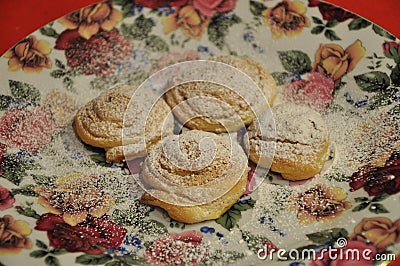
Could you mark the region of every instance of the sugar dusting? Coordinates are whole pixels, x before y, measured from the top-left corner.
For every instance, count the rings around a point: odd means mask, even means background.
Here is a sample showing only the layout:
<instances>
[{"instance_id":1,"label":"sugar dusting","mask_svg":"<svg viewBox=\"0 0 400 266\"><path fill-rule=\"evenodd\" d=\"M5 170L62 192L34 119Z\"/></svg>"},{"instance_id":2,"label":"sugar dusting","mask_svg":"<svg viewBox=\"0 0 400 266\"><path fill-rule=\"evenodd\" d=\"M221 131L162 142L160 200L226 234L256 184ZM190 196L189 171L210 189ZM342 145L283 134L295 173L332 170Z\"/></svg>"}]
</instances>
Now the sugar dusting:
<instances>
[{"instance_id":1,"label":"sugar dusting","mask_svg":"<svg viewBox=\"0 0 400 266\"><path fill-rule=\"evenodd\" d=\"M257 202L250 214L252 219L242 219L239 223L241 229L235 228L224 237L226 242L234 243L235 249L240 246L239 252L247 249L246 244L242 239L240 230L246 230L255 234L265 235L280 248L291 248L309 244L304 238L304 234L320 231L329 228L337 227L338 223L342 228L355 222L342 215L331 221L323 222L315 222L309 225L298 225L298 213L291 208L291 199L305 191L319 184L329 187L338 187L348 190L347 182L337 182L326 177L335 174L350 175L357 169L353 161L363 162L356 156L361 149L370 152L383 143L388 143L384 135L382 141L372 141L372 136L366 139L367 143L374 143L373 147L361 145L354 136L358 129L362 123L358 122L386 115L386 111L365 113L333 106L324 115L325 120L328 124L330 131L331 141L336 148L335 158L331 169L324 174L318 175L304 184L295 186L289 186L275 176L272 182L265 181L252 196ZM117 168L99 166L86 156L91 153L78 141L74 138L72 125L63 132L55 137L54 141L41 154L41 164L46 167L40 170L35 170L36 173L51 174L57 173L61 174L67 173L72 169L100 176L107 193L111 193L116 198L118 205L118 209L129 211L136 206L135 200L141 195L141 189L132 181L132 177ZM220 257L221 266L229 262L229 251L232 251L232 247L222 245L222 240L204 236L202 249L193 248L203 255L205 251L214 253L220 250L224 250ZM157 228L152 225L146 229L149 235L142 236L143 240L154 241L159 232ZM392 127L395 118L378 120L385 127ZM130 231L140 234L140 228L146 228L147 224L138 221L138 227ZM159 213L154 212L150 215L156 220L163 220ZM255 254L244 252L245 257L254 258ZM176 244L182 247L188 245L181 243ZM188 255L185 261L189 262L191 257ZM152 236L149 232L155 232ZM204 264L209 263L205 259Z\"/></svg>"},{"instance_id":2,"label":"sugar dusting","mask_svg":"<svg viewBox=\"0 0 400 266\"><path fill-rule=\"evenodd\" d=\"M317 163L313 160L319 159L321 151L327 144L329 138L329 134L325 122L318 113L302 105L290 104L283 104L272 107L272 111L276 122L276 136L273 140L276 144L275 156L281 160L289 160L295 162L300 160L302 164L313 165ZM256 137L261 138L260 142L267 141L272 141L266 136L262 135ZM260 122L262 127L267 127L262 122ZM258 143L257 139L252 142Z\"/></svg>"},{"instance_id":3,"label":"sugar dusting","mask_svg":"<svg viewBox=\"0 0 400 266\"><path fill-rule=\"evenodd\" d=\"M39 166L29 172L33 175L56 176L63 176L73 172L81 173L98 177L98 181L101 185L105 193L111 194L117 203L131 202L131 201L139 198L142 192L139 186L133 181L133 177L125 170L118 167L105 167L92 160L90 156L96 153L87 149L75 136L74 130L71 122L64 130L57 135L53 137L53 141L40 152L40 160L36 160ZM27 178L23 181L29 183L35 182L30 178Z\"/></svg>"},{"instance_id":4,"label":"sugar dusting","mask_svg":"<svg viewBox=\"0 0 400 266\"><path fill-rule=\"evenodd\" d=\"M252 196L257 200L254 209L245 213L239 223L240 228L234 228L224 236L224 240L214 235L203 235L203 245L195 247L191 244L186 244L181 240L177 245L178 249L189 245L189 250L196 251L194 256L192 251L182 253L185 255L181 262L189 263L208 253L213 254L213 259L217 258L222 266L231 261L229 253L233 248L249 257L255 256L247 247L241 236L241 230L247 230L256 234L266 235L269 239L280 247L285 248L297 247L310 243L304 240L304 234L335 227L339 224L342 228L354 222L343 215L329 222L316 222L310 225L299 225L296 211L291 210L291 198L319 184L329 187L335 186L348 190L348 183L326 178L335 174L350 176L360 166L370 163L379 164L391 150L399 149L399 116L395 115L388 116L386 110L376 110L367 112L363 109L350 108L335 103L323 114L329 127L331 140L336 150L333 166L324 174L318 175L304 184L295 186L291 186L274 177L272 182L265 181ZM144 218L149 218L143 214L150 211L146 206L138 206L137 200L142 192L140 188L133 180L132 176L117 166L105 167L91 160L89 156L94 153L81 144L75 137L72 125L68 125L66 129L54 136L52 142L42 150L37 161L38 167L28 172L34 175L54 175L61 176L71 172L71 170L98 176L105 192L111 194L116 200L118 209L126 212L133 211L138 212L136 218L130 218L129 222L138 223L133 226L128 226L131 232L141 236L142 240L152 241L165 232L159 230L154 224L143 222ZM165 218L158 212L151 212L151 217L158 221L166 222ZM21 185L33 183L32 176L27 176ZM141 228L146 228L146 236L140 234ZM203 264L219 264L204 260ZM225 241L236 244L234 247L227 245ZM217 250L222 250L219 256L215 255ZM194 224L193 228L200 227ZM245 217L250 214L250 219Z\"/></svg>"},{"instance_id":5,"label":"sugar dusting","mask_svg":"<svg viewBox=\"0 0 400 266\"><path fill-rule=\"evenodd\" d=\"M237 183L242 174L247 163L247 159L242 149L236 142L232 142L229 137L202 131L192 130L182 134L168 137L155 145L150 151L143 165L140 177L140 181L147 191L162 200L177 205L194 205L207 203L223 195Z\"/></svg>"}]
</instances>

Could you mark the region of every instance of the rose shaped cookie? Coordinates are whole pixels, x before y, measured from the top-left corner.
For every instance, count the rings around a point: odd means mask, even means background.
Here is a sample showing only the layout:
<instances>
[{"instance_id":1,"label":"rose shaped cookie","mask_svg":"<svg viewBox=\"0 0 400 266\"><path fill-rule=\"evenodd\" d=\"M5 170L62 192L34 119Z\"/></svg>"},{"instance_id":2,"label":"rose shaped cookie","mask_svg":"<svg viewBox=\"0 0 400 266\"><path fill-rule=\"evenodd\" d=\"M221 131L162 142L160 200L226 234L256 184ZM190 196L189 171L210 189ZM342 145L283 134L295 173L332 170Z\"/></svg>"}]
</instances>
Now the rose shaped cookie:
<instances>
[{"instance_id":1,"label":"rose shaped cookie","mask_svg":"<svg viewBox=\"0 0 400 266\"><path fill-rule=\"evenodd\" d=\"M214 62L204 62L212 67L212 70L205 67L198 71L193 76L193 81L179 83L175 86L167 91L165 95L166 100L173 110L176 117L186 126L192 129L214 132L216 133L236 131L245 126L251 123L257 114L268 108L268 104L272 103L276 95L277 91L275 80L272 77L261 65L254 61L243 58L231 56L220 56L218 57L209 59ZM226 80L226 83L211 81L212 71L215 71L215 75Z\"/></svg>"},{"instance_id":2,"label":"rose shaped cookie","mask_svg":"<svg viewBox=\"0 0 400 266\"><path fill-rule=\"evenodd\" d=\"M168 136L151 148L148 156L142 166L139 181L146 191L140 201L150 205L158 206L166 210L172 219L185 223L195 223L218 218L236 202L245 191L248 171L248 164L246 155L237 142L233 141L227 136L196 130L191 130L178 135Z\"/></svg>"},{"instance_id":3,"label":"rose shaped cookie","mask_svg":"<svg viewBox=\"0 0 400 266\"><path fill-rule=\"evenodd\" d=\"M144 157L147 152L147 148L159 141L163 136L172 134L173 130L173 119L168 106L162 99L157 99L157 96L149 90L143 91L134 97L140 97L135 102L138 106L130 106L128 113L127 109L130 101L137 88L127 85L117 85L81 107L77 113L75 119L75 126L77 135L87 144L106 149L106 160L110 162L122 162L120 161Z\"/></svg>"}]
</instances>

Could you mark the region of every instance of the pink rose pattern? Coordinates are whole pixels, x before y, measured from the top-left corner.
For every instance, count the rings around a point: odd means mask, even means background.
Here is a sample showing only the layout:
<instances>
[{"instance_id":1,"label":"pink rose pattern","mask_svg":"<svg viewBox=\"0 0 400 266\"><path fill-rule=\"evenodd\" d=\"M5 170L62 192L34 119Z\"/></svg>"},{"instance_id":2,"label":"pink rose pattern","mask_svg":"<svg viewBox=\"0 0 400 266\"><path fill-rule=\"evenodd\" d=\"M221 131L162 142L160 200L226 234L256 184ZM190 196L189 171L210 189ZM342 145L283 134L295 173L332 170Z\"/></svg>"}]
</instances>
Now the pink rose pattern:
<instances>
[{"instance_id":1,"label":"pink rose pattern","mask_svg":"<svg viewBox=\"0 0 400 266\"><path fill-rule=\"evenodd\" d=\"M232 10L235 8L237 0L193 0L193 4L195 8L199 10L203 15L212 17L216 12L227 12Z\"/></svg>"},{"instance_id":2,"label":"pink rose pattern","mask_svg":"<svg viewBox=\"0 0 400 266\"><path fill-rule=\"evenodd\" d=\"M300 80L294 81L285 85L283 89L283 96L287 101L291 101L300 104L304 104L309 106L318 110L323 110L329 106L332 102L333 98L332 94L335 86L333 79L330 78L322 74L316 72L312 72L307 75L308 80Z\"/></svg>"},{"instance_id":3,"label":"pink rose pattern","mask_svg":"<svg viewBox=\"0 0 400 266\"><path fill-rule=\"evenodd\" d=\"M4 187L0 185L0 211L3 211L12 207L15 202L15 198L11 195L9 190Z\"/></svg>"},{"instance_id":4,"label":"pink rose pattern","mask_svg":"<svg viewBox=\"0 0 400 266\"><path fill-rule=\"evenodd\" d=\"M57 128L50 114L40 107L35 107L31 110L25 109L13 109L7 110L0 120L0 140L8 144L12 148L19 148L30 152L35 153L41 148L50 142L53 135L56 131Z\"/></svg>"},{"instance_id":5,"label":"pink rose pattern","mask_svg":"<svg viewBox=\"0 0 400 266\"><path fill-rule=\"evenodd\" d=\"M187 50L189 51L179 52L173 52L163 56L157 61L157 64L152 67L151 72L152 73L154 73L164 68L174 64L176 63L188 61L192 60L196 60L201 59L199 55L196 51L192 50Z\"/></svg>"},{"instance_id":6,"label":"pink rose pattern","mask_svg":"<svg viewBox=\"0 0 400 266\"><path fill-rule=\"evenodd\" d=\"M133 43L127 38L119 34L119 32L115 29L108 32L104 31L94 35L88 40L78 37L72 32L68 32L64 38L57 44L60 49L64 48L68 66L86 75L91 75L93 74L100 77L107 77L114 73L119 65L128 61L132 55L133 49Z\"/></svg>"},{"instance_id":7,"label":"pink rose pattern","mask_svg":"<svg viewBox=\"0 0 400 266\"><path fill-rule=\"evenodd\" d=\"M180 233L171 233L156 239L150 247L145 251L145 258L147 262L153 265L163 266L174 265L202 265L203 260L209 255L208 247L201 243L203 237L200 232L192 230L193 231L187 231Z\"/></svg>"},{"instance_id":8,"label":"pink rose pattern","mask_svg":"<svg viewBox=\"0 0 400 266\"><path fill-rule=\"evenodd\" d=\"M176 6L178 7L186 5L193 5L196 9L200 11L201 14L208 17L212 17L216 12L228 12L234 9L238 0L137 0L135 3L149 8L159 8L165 6L169 6L173 7Z\"/></svg>"},{"instance_id":9,"label":"pink rose pattern","mask_svg":"<svg viewBox=\"0 0 400 266\"><path fill-rule=\"evenodd\" d=\"M5 145L1 143L0 144L0 177L3 173L3 170L1 166L2 166L4 158L4 154L5 154L7 149L6 145Z\"/></svg>"}]
</instances>

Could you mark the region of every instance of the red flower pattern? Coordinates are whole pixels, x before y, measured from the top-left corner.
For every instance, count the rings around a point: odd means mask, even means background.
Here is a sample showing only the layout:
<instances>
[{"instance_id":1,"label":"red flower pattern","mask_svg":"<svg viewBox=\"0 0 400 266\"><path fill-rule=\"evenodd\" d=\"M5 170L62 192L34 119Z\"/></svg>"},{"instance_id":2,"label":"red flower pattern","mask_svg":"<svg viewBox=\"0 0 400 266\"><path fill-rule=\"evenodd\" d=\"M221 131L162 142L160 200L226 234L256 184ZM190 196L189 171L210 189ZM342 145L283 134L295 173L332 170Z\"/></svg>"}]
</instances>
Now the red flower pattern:
<instances>
[{"instance_id":1,"label":"red flower pattern","mask_svg":"<svg viewBox=\"0 0 400 266\"><path fill-rule=\"evenodd\" d=\"M66 30L62 32L59 36L56 41L56 44L54 48L60 50L64 50L71 46L72 45L84 41L84 38L80 36L79 32L75 29L76 30Z\"/></svg>"},{"instance_id":2,"label":"red flower pattern","mask_svg":"<svg viewBox=\"0 0 400 266\"><path fill-rule=\"evenodd\" d=\"M11 195L9 190L4 187L0 185L0 211L3 211L12 207L15 201L15 198Z\"/></svg>"},{"instance_id":3,"label":"red flower pattern","mask_svg":"<svg viewBox=\"0 0 400 266\"><path fill-rule=\"evenodd\" d=\"M257 165L251 162L249 162L249 167L250 169L248 173L247 181L246 185L246 189L244 193L245 194L250 194L254 191L256 186L256 182L254 178L254 176Z\"/></svg>"},{"instance_id":4,"label":"red flower pattern","mask_svg":"<svg viewBox=\"0 0 400 266\"><path fill-rule=\"evenodd\" d=\"M50 246L57 248L63 248L70 252L83 252L89 254L100 254L104 252L109 248L116 248L120 246L127 232L127 230L121 226L105 218L92 218L75 226L71 226L64 222L62 217L54 214L46 213L37 221L35 230L46 231L50 242Z\"/></svg>"},{"instance_id":5,"label":"red flower pattern","mask_svg":"<svg viewBox=\"0 0 400 266\"><path fill-rule=\"evenodd\" d=\"M399 44L395 42L391 41L389 42L384 42L382 45L382 49L386 57L387 56L388 58L392 58L398 54L399 54L398 50Z\"/></svg>"},{"instance_id":6,"label":"red flower pattern","mask_svg":"<svg viewBox=\"0 0 400 266\"><path fill-rule=\"evenodd\" d=\"M135 3L142 6L150 8L159 8L165 6L182 6L187 4L188 0L136 0Z\"/></svg>"},{"instance_id":7,"label":"red flower pattern","mask_svg":"<svg viewBox=\"0 0 400 266\"><path fill-rule=\"evenodd\" d=\"M61 36L56 46L60 49L64 48L68 66L86 75L90 75L94 74L101 77L106 77L114 73L118 65L128 61L132 55L133 49L133 44L129 39L124 37L115 29L108 32L104 31L92 36L90 39L86 40L77 36L74 32L68 32L63 36Z\"/></svg>"},{"instance_id":8,"label":"red flower pattern","mask_svg":"<svg viewBox=\"0 0 400 266\"><path fill-rule=\"evenodd\" d=\"M368 165L355 172L352 176L353 181L350 182L351 192L362 188L371 196L379 195L385 193L392 195L398 193L400 190L400 151L395 151L391 156L386 162L384 166L379 167L375 167L371 165Z\"/></svg>"},{"instance_id":9,"label":"red flower pattern","mask_svg":"<svg viewBox=\"0 0 400 266\"><path fill-rule=\"evenodd\" d=\"M324 20L330 21L335 20L341 22L345 21L351 18L357 18L358 16L339 7L337 7L331 4L322 2L319 0L309 0L309 7L318 7L320 12L323 17Z\"/></svg>"}]
</instances>

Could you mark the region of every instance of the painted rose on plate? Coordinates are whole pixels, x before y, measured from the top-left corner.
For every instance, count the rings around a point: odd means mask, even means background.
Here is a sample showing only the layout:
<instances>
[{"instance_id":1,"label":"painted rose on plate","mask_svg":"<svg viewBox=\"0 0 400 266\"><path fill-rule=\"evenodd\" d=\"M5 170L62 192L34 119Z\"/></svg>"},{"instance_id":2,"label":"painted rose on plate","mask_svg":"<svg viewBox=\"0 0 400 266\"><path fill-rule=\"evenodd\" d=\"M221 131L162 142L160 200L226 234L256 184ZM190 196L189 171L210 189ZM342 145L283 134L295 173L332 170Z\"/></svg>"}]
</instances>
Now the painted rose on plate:
<instances>
[{"instance_id":1,"label":"painted rose on plate","mask_svg":"<svg viewBox=\"0 0 400 266\"><path fill-rule=\"evenodd\" d=\"M166 6L177 7L191 5L203 15L206 16L211 17L217 12L228 12L234 9L238 0L149 0L151 1L145 0L138 0L134 3L150 8L158 8Z\"/></svg>"},{"instance_id":2,"label":"painted rose on plate","mask_svg":"<svg viewBox=\"0 0 400 266\"><path fill-rule=\"evenodd\" d=\"M40 107L35 107L32 109L11 109L6 111L4 115L0 119L0 140L5 142L12 148L19 148L34 153L38 152L38 150L48 144L51 140L53 135L56 131L56 126L50 114Z\"/></svg>"},{"instance_id":3,"label":"painted rose on plate","mask_svg":"<svg viewBox=\"0 0 400 266\"><path fill-rule=\"evenodd\" d=\"M302 2L298 1L284 0L272 8L268 8L263 11L262 14L264 18L264 23L271 27L272 37L275 39L280 39L285 35L289 37L292 37L302 33L303 29L310 26L310 22L306 15L306 8Z\"/></svg>"},{"instance_id":4,"label":"painted rose on plate","mask_svg":"<svg viewBox=\"0 0 400 266\"><path fill-rule=\"evenodd\" d=\"M397 194L400 190L400 151L395 151L386 162L384 166L378 166L368 165L363 167L356 172L352 176L352 180L349 184L351 188L351 192L362 188L367 192L369 196L376 196L385 193L392 195Z\"/></svg>"},{"instance_id":5,"label":"painted rose on plate","mask_svg":"<svg viewBox=\"0 0 400 266\"><path fill-rule=\"evenodd\" d=\"M206 28L212 19L203 15L191 5L187 5L187 6L175 8L174 13L167 16L162 19L162 23L164 27L164 33L168 34L175 31L179 29L188 37L200 40L204 33Z\"/></svg>"},{"instance_id":6,"label":"painted rose on plate","mask_svg":"<svg viewBox=\"0 0 400 266\"><path fill-rule=\"evenodd\" d=\"M324 20L330 21L335 20L339 22L342 22L347 20L351 18L357 18L358 16L339 7L337 7L328 3L321 2L320 0L309 0L309 7L318 7L320 12L323 17Z\"/></svg>"},{"instance_id":7,"label":"painted rose on plate","mask_svg":"<svg viewBox=\"0 0 400 266\"><path fill-rule=\"evenodd\" d=\"M256 181L254 177L255 171L257 167L257 166L255 163L251 162L249 162L249 170L247 178L246 189L244 193L244 195L250 194L255 190L256 186Z\"/></svg>"},{"instance_id":8,"label":"painted rose on plate","mask_svg":"<svg viewBox=\"0 0 400 266\"><path fill-rule=\"evenodd\" d=\"M303 192L298 194L294 199L294 209L298 211L297 215L298 219L301 224L309 224L313 222L317 221L321 222L331 220L337 217L342 214L345 210L350 208L351 204L345 200L348 198L346 192L342 188L336 187L327 187L323 185L319 184Z\"/></svg>"},{"instance_id":9,"label":"painted rose on plate","mask_svg":"<svg viewBox=\"0 0 400 266\"><path fill-rule=\"evenodd\" d=\"M114 197L104 192L103 188L99 183L97 177L78 173L70 173L58 178L53 185L41 186L34 188L35 192L39 194L38 203L42 205L48 212L58 215L61 215L63 220L69 225L74 226L86 220L91 216L99 218L106 214L115 203Z\"/></svg>"},{"instance_id":10,"label":"painted rose on plate","mask_svg":"<svg viewBox=\"0 0 400 266\"><path fill-rule=\"evenodd\" d=\"M321 44L315 54L315 60L313 64L313 71L321 73L326 75L334 79L336 86L340 82L342 77L347 73L353 70L359 62L364 56L366 51L365 47L362 46L362 42L359 40L357 40L345 49L343 49L339 44Z\"/></svg>"},{"instance_id":11,"label":"painted rose on plate","mask_svg":"<svg viewBox=\"0 0 400 266\"><path fill-rule=\"evenodd\" d=\"M355 228L353 233L348 237L353 240L362 241L368 244L373 244L380 253L384 250L390 245L397 242L400 242L400 219L393 222L388 218L384 217L375 217L371 218L364 218Z\"/></svg>"},{"instance_id":12,"label":"painted rose on plate","mask_svg":"<svg viewBox=\"0 0 400 266\"><path fill-rule=\"evenodd\" d=\"M200 232L192 230L193 231L187 231L180 233L171 233L156 239L150 247L145 251L145 258L147 262L153 265L165 266L170 265L202 265L205 258L207 258L209 252L207 247L202 242L203 237Z\"/></svg>"},{"instance_id":13,"label":"painted rose on plate","mask_svg":"<svg viewBox=\"0 0 400 266\"><path fill-rule=\"evenodd\" d=\"M200 13L206 16L212 17L216 12L226 12L230 11L234 9L238 0L193 0L193 5L196 9L200 11Z\"/></svg>"},{"instance_id":14,"label":"painted rose on plate","mask_svg":"<svg viewBox=\"0 0 400 266\"><path fill-rule=\"evenodd\" d=\"M6 52L3 56L8 59L8 71L17 71L21 69L26 73L39 73L45 68L51 68L52 64L49 55L51 53L51 49L49 44L47 41L38 39L32 35L15 44L16 45Z\"/></svg>"},{"instance_id":15,"label":"painted rose on plate","mask_svg":"<svg viewBox=\"0 0 400 266\"><path fill-rule=\"evenodd\" d=\"M69 30L77 29L79 35L86 39L90 39L93 35L97 34L101 30L109 31L113 29L118 22L122 20L122 13L118 10L113 8L112 1L105 1L81 9L77 11L71 13L57 20Z\"/></svg>"},{"instance_id":16,"label":"painted rose on plate","mask_svg":"<svg viewBox=\"0 0 400 266\"><path fill-rule=\"evenodd\" d=\"M311 262L310 266L327 266L331 265L340 266L350 266L354 265L373 266L374 264L374 257L377 253L376 248L363 242L359 241L349 240L346 246L336 249L331 249L336 251L334 252L326 252L322 254L317 253L316 257L317 259ZM345 254L341 256L340 254Z\"/></svg>"},{"instance_id":17,"label":"painted rose on plate","mask_svg":"<svg viewBox=\"0 0 400 266\"><path fill-rule=\"evenodd\" d=\"M3 211L8 209L12 207L15 202L15 199L13 195L11 195L10 191L6 188L0 185L0 211Z\"/></svg>"},{"instance_id":18,"label":"painted rose on plate","mask_svg":"<svg viewBox=\"0 0 400 266\"><path fill-rule=\"evenodd\" d=\"M0 218L0 255L15 254L19 253L24 249L30 249L32 245L31 241L28 237L32 231L27 222L20 220L15 220L11 215L6 215Z\"/></svg>"},{"instance_id":19,"label":"painted rose on plate","mask_svg":"<svg viewBox=\"0 0 400 266\"><path fill-rule=\"evenodd\" d=\"M127 230L121 226L105 218L91 218L86 221L75 226L70 226L69 224L65 223L62 217L51 213L48 213L41 216L39 220L37 221L35 229L41 231L46 231L50 242L50 246L61 249L63 248L70 252L83 252L89 254L100 254L104 252L109 248L116 248L120 246L127 232Z\"/></svg>"},{"instance_id":20,"label":"painted rose on plate","mask_svg":"<svg viewBox=\"0 0 400 266\"><path fill-rule=\"evenodd\" d=\"M382 45L382 49L386 57L394 59L397 59L398 62L400 62L400 58L399 57L400 53L399 48L399 43L393 42L395 41L392 41L388 42L384 42Z\"/></svg>"},{"instance_id":21,"label":"painted rose on plate","mask_svg":"<svg viewBox=\"0 0 400 266\"><path fill-rule=\"evenodd\" d=\"M307 75L308 80L297 80L290 83L285 84L283 88L282 94L284 99L291 102L308 105L309 107L314 108L318 110L324 110L332 103L333 99L333 93L335 86L334 82L331 78L317 72L312 72Z\"/></svg>"}]
</instances>

